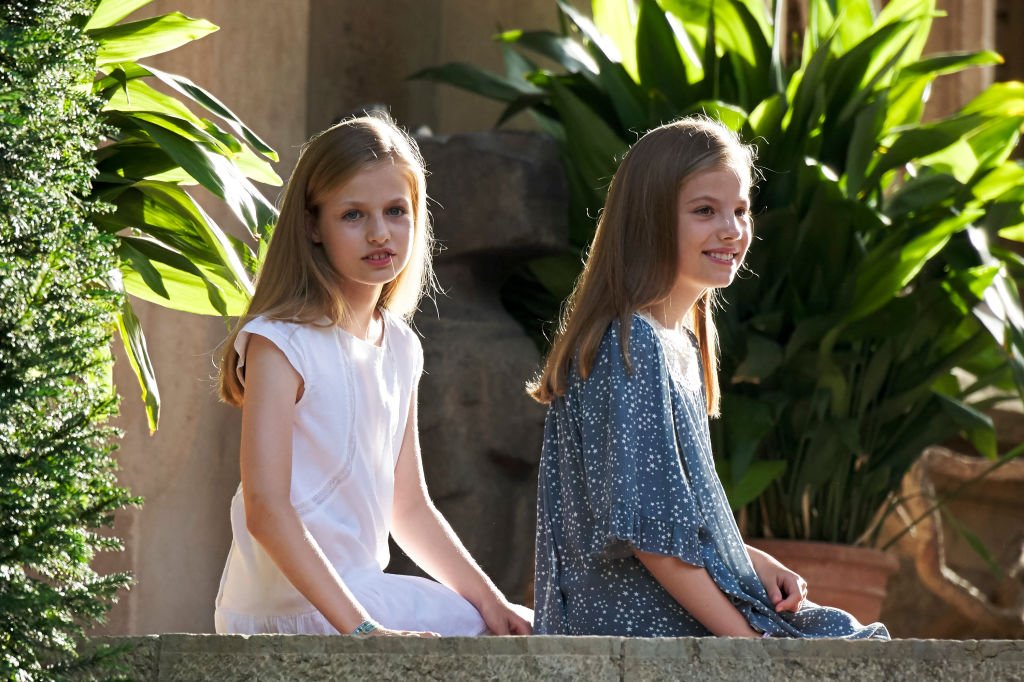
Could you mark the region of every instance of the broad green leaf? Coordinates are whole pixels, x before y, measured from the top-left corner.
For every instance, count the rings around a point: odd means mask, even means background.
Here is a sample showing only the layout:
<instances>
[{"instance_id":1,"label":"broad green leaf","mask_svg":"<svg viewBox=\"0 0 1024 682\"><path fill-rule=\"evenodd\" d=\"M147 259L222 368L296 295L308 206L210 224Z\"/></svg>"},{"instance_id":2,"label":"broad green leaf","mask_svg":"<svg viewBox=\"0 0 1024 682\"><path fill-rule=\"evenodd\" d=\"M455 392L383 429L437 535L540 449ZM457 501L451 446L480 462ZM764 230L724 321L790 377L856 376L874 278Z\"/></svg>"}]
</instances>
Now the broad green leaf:
<instances>
[{"instance_id":1,"label":"broad green leaf","mask_svg":"<svg viewBox=\"0 0 1024 682\"><path fill-rule=\"evenodd\" d=\"M982 211L975 209L968 209L961 214L942 220L929 230L901 247L887 240L871 251L865 258L863 265L857 269L855 299L852 307L843 318L849 323L881 307L911 281L921 269L945 244L953 233L965 229L971 221L981 217Z\"/></svg>"},{"instance_id":2,"label":"broad green leaf","mask_svg":"<svg viewBox=\"0 0 1024 682\"><path fill-rule=\"evenodd\" d=\"M887 93L888 106L883 131L891 133L898 128L918 124L922 118L929 88L933 80L931 76L910 77L898 78Z\"/></svg>"},{"instance_id":3,"label":"broad green leaf","mask_svg":"<svg viewBox=\"0 0 1024 682\"><path fill-rule=\"evenodd\" d=\"M909 64L902 69L902 74L917 76L933 76L944 75L958 72L968 68L1001 65L1005 60L996 52L984 50L986 51L953 52L937 54Z\"/></svg>"},{"instance_id":4,"label":"broad green leaf","mask_svg":"<svg viewBox=\"0 0 1024 682\"><path fill-rule=\"evenodd\" d=\"M592 13L596 31L601 33L606 39L601 47L612 60L619 59L625 71L636 81L640 81L637 61L637 24L634 0L592 0ZM576 24L582 28L579 15L567 2L559 1L559 5L563 12L572 18ZM614 46L615 54L609 51L609 46Z\"/></svg>"},{"instance_id":5,"label":"broad green leaf","mask_svg":"<svg viewBox=\"0 0 1024 682\"><path fill-rule=\"evenodd\" d=\"M145 67L150 73L176 91L186 96L222 119L255 150L264 156L274 161L279 161L278 154L225 105L213 95L188 79L174 74L167 73L152 67Z\"/></svg>"},{"instance_id":6,"label":"broad green leaf","mask_svg":"<svg viewBox=\"0 0 1024 682\"><path fill-rule=\"evenodd\" d=\"M746 474L763 439L775 427L775 418L771 406L762 401L733 393L725 393L722 397L722 422L726 452L718 454L719 459L727 459L731 464L731 473L730 482L737 483Z\"/></svg>"},{"instance_id":7,"label":"broad green leaf","mask_svg":"<svg viewBox=\"0 0 1024 682\"><path fill-rule=\"evenodd\" d=\"M218 30L217 26L203 19L192 19L179 12L172 13L128 23L93 30L88 33L98 44L97 55L97 65L102 66L128 61L134 61L166 52L203 37Z\"/></svg>"},{"instance_id":8,"label":"broad green leaf","mask_svg":"<svg viewBox=\"0 0 1024 682\"><path fill-rule=\"evenodd\" d=\"M896 133L895 138L878 158L873 167L867 184L872 185L879 182L884 173L907 163L936 153L950 146L958 143L966 136L986 122L986 118L977 114L949 118L935 123L914 126Z\"/></svg>"},{"instance_id":9,"label":"broad green leaf","mask_svg":"<svg viewBox=\"0 0 1024 682\"><path fill-rule=\"evenodd\" d=\"M118 317L119 332L127 357L140 386L142 399L145 406L150 435L158 429L160 406L160 396L157 382L142 327L132 308L128 297L124 295Z\"/></svg>"},{"instance_id":10,"label":"broad green leaf","mask_svg":"<svg viewBox=\"0 0 1024 682\"><path fill-rule=\"evenodd\" d=\"M702 100L694 104L683 111L683 115L702 114L720 122L733 131L741 131L748 118L748 114L739 107L720 101L714 101Z\"/></svg>"},{"instance_id":11,"label":"broad green leaf","mask_svg":"<svg viewBox=\"0 0 1024 682\"><path fill-rule=\"evenodd\" d=\"M748 383L759 384L765 382L781 365L783 358L782 348L773 340L756 333L749 333L746 338L747 344L746 355L735 371L732 379L734 383Z\"/></svg>"},{"instance_id":12,"label":"broad green leaf","mask_svg":"<svg viewBox=\"0 0 1024 682\"><path fill-rule=\"evenodd\" d=\"M160 113L186 120L198 126L201 122L188 108L177 99L156 90L139 78L124 80L123 87L118 88L112 92L103 107L105 111L130 112L147 112Z\"/></svg>"},{"instance_id":13,"label":"broad green leaf","mask_svg":"<svg viewBox=\"0 0 1024 682\"><path fill-rule=\"evenodd\" d=\"M209 266L234 286L251 296L253 289L248 273L237 257L234 249L224 233L191 196L176 186L143 180L121 191L119 196L109 197L118 207L117 213L107 219L127 227L132 227L147 233L184 254L191 260Z\"/></svg>"},{"instance_id":14,"label":"broad green leaf","mask_svg":"<svg viewBox=\"0 0 1024 682\"><path fill-rule=\"evenodd\" d=\"M464 89L488 98L508 103L513 102L522 95L543 94L542 90L525 80L519 81L500 76L471 65L462 63L449 63L438 67L432 67L421 70L412 75L409 79L420 79L443 83Z\"/></svg>"},{"instance_id":15,"label":"broad green leaf","mask_svg":"<svg viewBox=\"0 0 1024 682\"><path fill-rule=\"evenodd\" d=\"M101 147L95 154L97 168L100 172L100 176L110 182L137 179L151 179L180 168L163 150L151 142L139 141L141 142L117 142ZM181 179L193 180L190 175L179 170Z\"/></svg>"},{"instance_id":16,"label":"broad green leaf","mask_svg":"<svg viewBox=\"0 0 1024 682\"><path fill-rule=\"evenodd\" d=\"M732 511L738 511L756 500L768 487L785 473L787 466L787 461L781 460L775 460L753 461L737 482L733 480L730 462L720 459L716 466Z\"/></svg>"},{"instance_id":17,"label":"broad green leaf","mask_svg":"<svg viewBox=\"0 0 1024 682\"><path fill-rule=\"evenodd\" d=\"M1024 242L1024 223L1022 223L1017 225L1001 229L997 234L1002 238L1019 242Z\"/></svg>"},{"instance_id":18,"label":"broad green leaf","mask_svg":"<svg viewBox=\"0 0 1024 682\"><path fill-rule=\"evenodd\" d=\"M856 47L864 43L866 38L871 35L875 19L871 0L839 0L836 18L837 31L836 48L841 52L847 53Z\"/></svg>"},{"instance_id":19,"label":"broad green leaf","mask_svg":"<svg viewBox=\"0 0 1024 682\"><path fill-rule=\"evenodd\" d=\"M598 47L592 46L591 51L599 66L598 78L606 91L619 119L620 129L624 131L632 131L638 134L650 127L652 122L648 118L644 93L620 63L610 61Z\"/></svg>"},{"instance_id":20,"label":"broad green leaf","mask_svg":"<svg viewBox=\"0 0 1024 682\"><path fill-rule=\"evenodd\" d=\"M991 417L956 399L945 395L937 395L945 413L961 430L982 455L990 459L998 457L996 433L994 425Z\"/></svg>"},{"instance_id":21,"label":"broad green leaf","mask_svg":"<svg viewBox=\"0 0 1024 682\"><path fill-rule=\"evenodd\" d=\"M972 187L973 195L983 202L989 202L997 200L1006 193L1024 187L1024 166L1012 161L1002 163L979 179Z\"/></svg>"},{"instance_id":22,"label":"broad green leaf","mask_svg":"<svg viewBox=\"0 0 1024 682\"><path fill-rule=\"evenodd\" d=\"M703 31L712 15L716 31L715 39L726 51L734 53L747 64L767 67L770 63L770 47L768 43L771 32L765 4L759 1L751 2L744 0L664 0L660 3L668 11L680 19L684 25Z\"/></svg>"},{"instance_id":23,"label":"broad green leaf","mask_svg":"<svg viewBox=\"0 0 1024 682\"><path fill-rule=\"evenodd\" d=\"M494 38L502 42L520 45L554 61L570 72L579 72L596 75L598 70L597 65L584 48L574 40L549 31L531 31L513 30L500 33Z\"/></svg>"},{"instance_id":24,"label":"broad green leaf","mask_svg":"<svg viewBox=\"0 0 1024 682\"><path fill-rule=\"evenodd\" d=\"M940 173L930 173L911 178L890 197L885 208L886 214L890 216L896 216L909 214L924 210L928 210L950 202L963 187L955 178L949 175Z\"/></svg>"},{"instance_id":25,"label":"broad green leaf","mask_svg":"<svg viewBox=\"0 0 1024 682\"><path fill-rule=\"evenodd\" d=\"M91 17L84 27L86 32L111 26L120 21L138 9L152 2L154 0L100 0L96 6Z\"/></svg>"},{"instance_id":26,"label":"broad green leaf","mask_svg":"<svg viewBox=\"0 0 1024 682\"><path fill-rule=\"evenodd\" d=\"M978 114L988 117L1004 116L1009 117L1019 117L1024 116L1024 82L1019 81L995 82L973 99L961 110L960 115Z\"/></svg>"},{"instance_id":27,"label":"broad green leaf","mask_svg":"<svg viewBox=\"0 0 1024 682\"><path fill-rule=\"evenodd\" d=\"M223 200L255 236L276 220L276 213L273 207L228 158L196 140L185 137L179 130L188 135L190 131L179 126L177 122L158 115L136 113L133 119L150 137L201 184Z\"/></svg>"},{"instance_id":28,"label":"broad green leaf","mask_svg":"<svg viewBox=\"0 0 1024 682\"><path fill-rule=\"evenodd\" d=\"M121 272L125 289L129 294L167 308L195 314L228 317L240 316L247 307L249 298L226 281L201 268L180 254L151 240L127 237L121 239L118 250L122 258ZM135 267L134 262L148 261L147 268L158 272L162 290L166 292L166 296L154 290Z\"/></svg>"},{"instance_id":29,"label":"broad green leaf","mask_svg":"<svg viewBox=\"0 0 1024 682\"><path fill-rule=\"evenodd\" d=\"M885 108L885 99L879 99L861 110L854 120L853 130L846 153L846 180L847 196L852 199L856 198L862 190L871 190L863 185L867 177L867 170L876 150L876 142L884 124Z\"/></svg>"},{"instance_id":30,"label":"broad green leaf","mask_svg":"<svg viewBox=\"0 0 1024 682\"><path fill-rule=\"evenodd\" d=\"M606 187L617 167L620 156L626 151L627 144L589 107L568 89L555 82L552 89L552 102L565 126L566 139L564 149L572 163L572 167L577 170L584 190L603 197L603 192L600 188ZM593 202L587 206L596 206Z\"/></svg>"},{"instance_id":31,"label":"broad green leaf","mask_svg":"<svg viewBox=\"0 0 1024 682\"><path fill-rule=\"evenodd\" d=\"M752 111L749 117L749 123L754 137L763 137L769 140L773 139L781 129L781 124L785 111L786 103L783 94L775 94L764 100Z\"/></svg>"},{"instance_id":32,"label":"broad green leaf","mask_svg":"<svg viewBox=\"0 0 1024 682\"><path fill-rule=\"evenodd\" d=\"M655 0L641 0L637 28L637 62L641 83L648 91L653 90L659 93L676 107L687 107L692 100L693 89L690 83L675 33Z\"/></svg>"},{"instance_id":33,"label":"broad green leaf","mask_svg":"<svg viewBox=\"0 0 1024 682\"><path fill-rule=\"evenodd\" d=\"M916 22L917 26L915 33L902 57L901 66L909 64L921 58L922 53L926 46L934 17L942 15L936 11L936 0L889 0L881 10L876 20L876 26L882 26L898 21L910 20Z\"/></svg>"}]
</instances>

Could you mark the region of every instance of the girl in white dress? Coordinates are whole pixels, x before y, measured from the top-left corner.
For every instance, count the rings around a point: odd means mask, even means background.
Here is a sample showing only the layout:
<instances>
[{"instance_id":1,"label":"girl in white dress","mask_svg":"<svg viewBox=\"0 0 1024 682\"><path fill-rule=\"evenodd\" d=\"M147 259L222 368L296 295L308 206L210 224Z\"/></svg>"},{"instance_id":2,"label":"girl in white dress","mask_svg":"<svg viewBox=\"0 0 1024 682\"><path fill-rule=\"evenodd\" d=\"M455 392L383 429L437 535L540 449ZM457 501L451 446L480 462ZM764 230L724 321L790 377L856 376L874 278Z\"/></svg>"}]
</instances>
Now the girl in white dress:
<instances>
[{"instance_id":1,"label":"girl in white dress","mask_svg":"<svg viewBox=\"0 0 1024 682\"><path fill-rule=\"evenodd\" d=\"M400 635L530 634L532 612L511 605L478 567L429 498L423 477L416 422L416 394L424 359L418 339L402 318L412 315L425 288L434 283L430 261L432 241L427 211L423 161L415 142L384 116L346 119L312 139L303 150L286 189L279 219L248 310L226 344L220 375L222 399L242 408L241 483L230 508L233 538L216 603L215 621L217 632ZM414 561L440 582L386 573L389 533Z\"/></svg>"}]
</instances>

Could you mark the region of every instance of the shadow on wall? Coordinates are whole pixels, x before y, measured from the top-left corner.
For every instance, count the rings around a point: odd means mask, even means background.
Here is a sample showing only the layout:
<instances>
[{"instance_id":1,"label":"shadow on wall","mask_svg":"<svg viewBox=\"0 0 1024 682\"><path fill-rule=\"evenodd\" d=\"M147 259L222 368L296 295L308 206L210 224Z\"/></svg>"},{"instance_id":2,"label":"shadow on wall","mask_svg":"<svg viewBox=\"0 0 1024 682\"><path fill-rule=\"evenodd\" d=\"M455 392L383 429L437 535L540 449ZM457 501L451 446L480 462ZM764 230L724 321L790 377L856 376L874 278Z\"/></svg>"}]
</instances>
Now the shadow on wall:
<instances>
[{"instance_id":1,"label":"shadow on wall","mask_svg":"<svg viewBox=\"0 0 1024 682\"><path fill-rule=\"evenodd\" d=\"M419 392L419 422L426 478L432 497L474 557L511 601L528 602L527 590L533 575L536 481L545 410L526 395L524 384L537 371L541 358L532 342L502 306L498 292L506 273L527 258L565 247L568 237L568 190L554 141L532 132L490 132L418 139L429 169L428 186L436 236L441 247L434 264L445 294L437 297L436 308L427 300L414 321L424 346L425 370ZM418 573L416 567L394 546L390 572Z\"/></svg>"}]
</instances>

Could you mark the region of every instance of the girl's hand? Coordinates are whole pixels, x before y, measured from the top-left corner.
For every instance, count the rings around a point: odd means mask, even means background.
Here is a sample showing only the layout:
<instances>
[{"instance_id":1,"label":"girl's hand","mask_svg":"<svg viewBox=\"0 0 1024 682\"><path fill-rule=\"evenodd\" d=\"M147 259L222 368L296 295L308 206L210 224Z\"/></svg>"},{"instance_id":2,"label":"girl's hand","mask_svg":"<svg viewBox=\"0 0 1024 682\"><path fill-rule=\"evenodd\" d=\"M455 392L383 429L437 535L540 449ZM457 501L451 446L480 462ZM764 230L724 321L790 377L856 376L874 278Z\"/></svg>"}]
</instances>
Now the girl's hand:
<instances>
[{"instance_id":1,"label":"girl's hand","mask_svg":"<svg viewBox=\"0 0 1024 682\"><path fill-rule=\"evenodd\" d=\"M493 599L486 604L479 610L491 635L532 635L532 625L518 614L505 599Z\"/></svg>"},{"instance_id":2,"label":"girl's hand","mask_svg":"<svg viewBox=\"0 0 1024 682\"><path fill-rule=\"evenodd\" d=\"M789 611L796 613L802 601L806 599L808 590L806 581L799 575L786 567L769 554L748 546L748 552L755 570L777 612Z\"/></svg>"}]
</instances>

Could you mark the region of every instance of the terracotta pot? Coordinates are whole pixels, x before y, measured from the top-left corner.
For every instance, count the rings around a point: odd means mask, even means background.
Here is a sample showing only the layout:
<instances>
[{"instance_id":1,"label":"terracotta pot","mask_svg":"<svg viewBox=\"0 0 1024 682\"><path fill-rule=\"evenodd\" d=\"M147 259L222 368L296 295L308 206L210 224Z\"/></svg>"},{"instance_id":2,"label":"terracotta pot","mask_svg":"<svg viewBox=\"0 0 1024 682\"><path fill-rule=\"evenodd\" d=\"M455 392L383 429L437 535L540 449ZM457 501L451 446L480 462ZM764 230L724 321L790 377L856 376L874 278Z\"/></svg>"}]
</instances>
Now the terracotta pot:
<instances>
[{"instance_id":1,"label":"terracotta pot","mask_svg":"<svg viewBox=\"0 0 1024 682\"><path fill-rule=\"evenodd\" d=\"M792 540L752 539L749 544L770 554L792 570L800 574L808 582L808 599L818 604L836 607L851 613L864 624L878 621L885 596L887 579L900 567L897 557L879 550L839 544Z\"/></svg>"}]
</instances>

